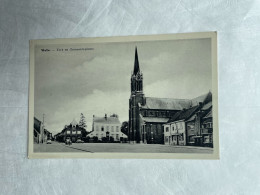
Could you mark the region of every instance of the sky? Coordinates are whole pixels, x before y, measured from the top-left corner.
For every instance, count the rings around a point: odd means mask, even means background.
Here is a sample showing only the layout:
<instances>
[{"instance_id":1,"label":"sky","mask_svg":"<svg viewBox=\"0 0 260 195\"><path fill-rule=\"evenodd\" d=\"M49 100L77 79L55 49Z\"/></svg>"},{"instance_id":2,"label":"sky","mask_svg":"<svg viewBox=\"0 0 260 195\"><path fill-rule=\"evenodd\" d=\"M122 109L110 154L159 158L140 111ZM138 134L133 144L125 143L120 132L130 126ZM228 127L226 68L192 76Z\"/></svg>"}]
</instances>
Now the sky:
<instances>
[{"instance_id":1,"label":"sky","mask_svg":"<svg viewBox=\"0 0 260 195\"><path fill-rule=\"evenodd\" d=\"M86 117L87 125L87 131L91 131L93 115L98 116L110 115L114 113L118 114L121 122L128 120L128 115L130 91L130 79L134 66L135 47L137 47L139 60L139 65L143 75L143 83L144 87L143 91L146 97L177 98L190 99L206 93L212 90L211 46L211 39L190 39L188 40L154 41L118 43L102 43L80 44L74 45L70 44L54 45L37 45L35 49L35 97L34 107L35 117L41 120L45 113L45 125L48 130L54 134L59 132L74 119L79 122L81 112ZM70 48L89 48L86 50L75 50L71 51ZM70 51L57 51L57 48L62 49L67 49ZM40 49L48 49L52 51L44 52Z\"/></svg>"}]
</instances>

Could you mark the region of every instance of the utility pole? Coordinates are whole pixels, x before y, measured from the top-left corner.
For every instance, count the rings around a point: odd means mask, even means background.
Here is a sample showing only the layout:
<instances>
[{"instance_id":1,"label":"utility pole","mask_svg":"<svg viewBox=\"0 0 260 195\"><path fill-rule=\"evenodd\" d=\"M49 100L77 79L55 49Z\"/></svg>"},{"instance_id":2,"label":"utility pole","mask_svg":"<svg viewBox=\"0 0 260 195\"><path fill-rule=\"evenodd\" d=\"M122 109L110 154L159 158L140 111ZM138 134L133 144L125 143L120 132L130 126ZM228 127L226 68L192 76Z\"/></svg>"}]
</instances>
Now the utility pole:
<instances>
[{"instance_id":1,"label":"utility pole","mask_svg":"<svg viewBox=\"0 0 260 195\"><path fill-rule=\"evenodd\" d=\"M43 123L42 121L43 124L42 126L41 139L42 144L44 141L44 131L45 127L44 123L45 115L43 112Z\"/></svg>"}]
</instances>

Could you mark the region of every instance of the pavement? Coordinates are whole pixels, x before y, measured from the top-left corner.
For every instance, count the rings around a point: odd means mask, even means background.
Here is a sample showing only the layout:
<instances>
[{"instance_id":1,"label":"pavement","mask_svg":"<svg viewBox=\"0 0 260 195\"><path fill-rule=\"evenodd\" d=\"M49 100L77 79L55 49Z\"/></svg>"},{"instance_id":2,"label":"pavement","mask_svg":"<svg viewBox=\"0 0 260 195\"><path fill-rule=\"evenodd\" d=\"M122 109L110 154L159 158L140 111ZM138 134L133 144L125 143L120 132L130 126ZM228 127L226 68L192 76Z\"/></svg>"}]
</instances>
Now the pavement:
<instances>
[{"instance_id":1,"label":"pavement","mask_svg":"<svg viewBox=\"0 0 260 195\"><path fill-rule=\"evenodd\" d=\"M53 142L51 143L53 144L45 144L47 143L39 144L34 144L34 152L87 152L91 153L102 152L114 153L112 152L119 153L211 153L213 152L213 148L204 147L182 146L163 145L157 144L140 144L118 143L72 143L72 145L65 145L65 143Z\"/></svg>"}]
</instances>

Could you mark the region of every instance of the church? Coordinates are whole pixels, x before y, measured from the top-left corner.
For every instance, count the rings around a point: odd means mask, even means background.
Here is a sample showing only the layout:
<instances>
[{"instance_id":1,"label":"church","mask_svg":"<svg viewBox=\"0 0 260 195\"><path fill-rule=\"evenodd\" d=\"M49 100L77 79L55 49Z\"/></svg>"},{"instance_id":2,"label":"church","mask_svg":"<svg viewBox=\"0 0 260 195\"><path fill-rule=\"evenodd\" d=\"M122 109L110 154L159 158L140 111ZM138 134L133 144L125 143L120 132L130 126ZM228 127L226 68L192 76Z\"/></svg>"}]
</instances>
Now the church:
<instances>
[{"instance_id":1,"label":"church","mask_svg":"<svg viewBox=\"0 0 260 195\"><path fill-rule=\"evenodd\" d=\"M129 142L132 143L158 144L164 144L164 130L163 125L165 124L178 112L185 109L188 109L197 105L203 104L209 97L210 99L212 95L210 92L206 94L200 96L193 99L181 99L165 98L145 97L143 90L143 75L140 70L138 56L137 47L135 50L134 69L131 76L131 93L129 101Z\"/></svg>"}]
</instances>

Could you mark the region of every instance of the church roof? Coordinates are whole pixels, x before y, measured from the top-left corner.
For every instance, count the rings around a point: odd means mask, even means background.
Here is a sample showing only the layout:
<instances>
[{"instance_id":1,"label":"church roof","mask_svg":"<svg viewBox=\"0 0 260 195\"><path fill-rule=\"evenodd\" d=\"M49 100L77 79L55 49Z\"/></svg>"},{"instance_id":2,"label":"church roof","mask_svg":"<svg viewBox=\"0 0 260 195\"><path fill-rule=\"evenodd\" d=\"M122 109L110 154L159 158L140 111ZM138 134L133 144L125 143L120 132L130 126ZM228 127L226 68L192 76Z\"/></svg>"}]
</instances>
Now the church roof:
<instances>
[{"instance_id":1,"label":"church roof","mask_svg":"<svg viewBox=\"0 0 260 195\"><path fill-rule=\"evenodd\" d=\"M189 108L191 104L191 101L186 99L178 99L166 98L162 98L146 97L146 104L142 107L145 108L150 109L173 110L182 110L184 108Z\"/></svg>"},{"instance_id":2,"label":"church roof","mask_svg":"<svg viewBox=\"0 0 260 195\"><path fill-rule=\"evenodd\" d=\"M96 115L93 119L94 124L95 123L110 124L121 124L118 117L96 117Z\"/></svg>"},{"instance_id":3,"label":"church roof","mask_svg":"<svg viewBox=\"0 0 260 195\"><path fill-rule=\"evenodd\" d=\"M134 70L133 74L136 75L139 71L140 73L139 63L137 50L137 46L135 49L135 59L134 66Z\"/></svg>"}]
</instances>

